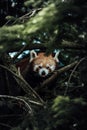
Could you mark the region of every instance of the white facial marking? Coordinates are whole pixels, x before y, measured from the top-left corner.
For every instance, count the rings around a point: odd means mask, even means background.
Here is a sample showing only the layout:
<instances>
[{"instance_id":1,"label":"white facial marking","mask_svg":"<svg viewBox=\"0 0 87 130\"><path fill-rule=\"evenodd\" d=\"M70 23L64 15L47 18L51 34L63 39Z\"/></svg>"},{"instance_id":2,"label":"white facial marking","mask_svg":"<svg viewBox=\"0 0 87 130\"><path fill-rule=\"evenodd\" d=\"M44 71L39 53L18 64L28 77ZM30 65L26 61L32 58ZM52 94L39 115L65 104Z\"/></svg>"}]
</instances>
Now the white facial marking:
<instances>
[{"instance_id":1,"label":"white facial marking","mask_svg":"<svg viewBox=\"0 0 87 130\"><path fill-rule=\"evenodd\" d=\"M49 63L48 65L47 63L46 67L50 67Z\"/></svg>"},{"instance_id":2,"label":"white facial marking","mask_svg":"<svg viewBox=\"0 0 87 130\"><path fill-rule=\"evenodd\" d=\"M53 65L51 65L50 68L53 72L55 70L55 66Z\"/></svg>"},{"instance_id":3,"label":"white facial marking","mask_svg":"<svg viewBox=\"0 0 87 130\"><path fill-rule=\"evenodd\" d=\"M33 71L36 71L38 67L38 65L35 65L33 69Z\"/></svg>"},{"instance_id":4,"label":"white facial marking","mask_svg":"<svg viewBox=\"0 0 87 130\"><path fill-rule=\"evenodd\" d=\"M49 70L45 68L41 68L39 71L39 75L42 77L44 77L48 75L49 74Z\"/></svg>"},{"instance_id":5,"label":"white facial marking","mask_svg":"<svg viewBox=\"0 0 87 130\"><path fill-rule=\"evenodd\" d=\"M56 70L55 69L55 65L51 65L47 64L46 67L50 67L48 68L52 71Z\"/></svg>"},{"instance_id":6,"label":"white facial marking","mask_svg":"<svg viewBox=\"0 0 87 130\"><path fill-rule=\"evenodd\" d=\"M43 65L42 62L39 66L40 67L44 66Z\"/></svg>"}]
</instances>

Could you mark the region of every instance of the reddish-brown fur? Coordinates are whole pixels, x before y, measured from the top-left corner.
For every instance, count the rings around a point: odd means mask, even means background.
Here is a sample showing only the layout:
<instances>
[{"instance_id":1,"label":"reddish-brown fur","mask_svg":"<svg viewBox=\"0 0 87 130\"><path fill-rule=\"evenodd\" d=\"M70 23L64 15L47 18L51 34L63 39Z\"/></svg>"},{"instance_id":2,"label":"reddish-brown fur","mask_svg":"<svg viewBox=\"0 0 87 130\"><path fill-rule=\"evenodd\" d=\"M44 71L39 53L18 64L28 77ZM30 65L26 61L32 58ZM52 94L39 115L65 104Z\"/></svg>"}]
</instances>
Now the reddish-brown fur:
<instances>
[{"instance_id":1,"label":"reddish-brown fur","mask_svg":"<svg viewBox=\"0 0 87 130\"><path fill-rule=\"evenodd\" d=\"M37 86L38 85L42 82L48 77L46 76L50 76L54 70L58 67L58 61L56 53L55 56L52 56L52 54L48 55L44 55L46 54L42 52L37 54L35 51L31 51L30 53L30 57L28 58L26 58L17 63L16 65L17 69L18 67L20 68L20 72L28 83L33 87ZM36 65L36 69L35 67Z\"/></svg>"},{"instance_id":2,"label":"reddish-brown fur","mask_svg":"<svg viewBox=\"0 0 87 130\"><path fill-rule=\"evenodd\" d=\"M17 69L19 67L20 67L20 71L23 72L29 63L29 58L26 58L22 60L16 64Z\"/></svg>"},{"instance_id":3,"label":"reddish-brown fur","mask_svg":"<svg viewBox=\"0 0 87 130\"><path fill-rule=\"evenodd\" d=\"M57 68L58 62L57 56L56 54L53 58L52 54L48 55L44 55L46 54L42 52L37 54L35 51L31 51L30 54L30 58L26 58L21 61L20 62L16 64L17 68L19 67L20 69L21 74L24 76L31 73L32 74L34 73L32 72L37 72L37 74L41 76L45 76L52 72ZM44 75L41 74L44 73Z\"/></svg>"},{"instance_id":4,"label":"reddish-brown fur","mask_svg":"<svg viewBox=\"0 0 87 130\"><path fill-rule=\"evenodd\" d=\"M46 56L45 53L39 53L37 57L33 60L34 65L37 64L38 64L38 65L42 63L42 67L44 67L48 64L51 65L55 65L56 67L56 62L53 57L54 56L50 55Z\"/></svg>"}]
</instances>

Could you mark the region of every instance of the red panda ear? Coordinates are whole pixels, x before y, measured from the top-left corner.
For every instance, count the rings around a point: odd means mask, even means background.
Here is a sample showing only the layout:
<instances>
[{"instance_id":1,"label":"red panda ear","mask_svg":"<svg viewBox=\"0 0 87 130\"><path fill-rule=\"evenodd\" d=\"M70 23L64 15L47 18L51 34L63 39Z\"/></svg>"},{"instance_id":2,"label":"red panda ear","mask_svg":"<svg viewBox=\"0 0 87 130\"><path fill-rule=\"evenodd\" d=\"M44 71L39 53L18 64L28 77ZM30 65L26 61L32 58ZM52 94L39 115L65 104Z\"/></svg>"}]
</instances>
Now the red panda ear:
<instances>
[{"instance_id":1,"label":"red panda ear","mask_svg":"<svg viewBox=\"0 0 87 130\"><path fill-rule=\"evenodd\" d=\"M59 56L60 51L58 51L57 53L56 51L54 58L56 61L57 62L59 62L58 56Z\"/></svg>"},{"instance_id":2,"label":"red panda ear","mask_svg":"<svg viewBox=\"0 0 87 130\"><path fill-rule=\"evenodd\" d=\"M28 61L32 62L33 59L37 57L37 53L33 50L31 51L30 52L30 60Z\"/></svg>"}]
</instances>

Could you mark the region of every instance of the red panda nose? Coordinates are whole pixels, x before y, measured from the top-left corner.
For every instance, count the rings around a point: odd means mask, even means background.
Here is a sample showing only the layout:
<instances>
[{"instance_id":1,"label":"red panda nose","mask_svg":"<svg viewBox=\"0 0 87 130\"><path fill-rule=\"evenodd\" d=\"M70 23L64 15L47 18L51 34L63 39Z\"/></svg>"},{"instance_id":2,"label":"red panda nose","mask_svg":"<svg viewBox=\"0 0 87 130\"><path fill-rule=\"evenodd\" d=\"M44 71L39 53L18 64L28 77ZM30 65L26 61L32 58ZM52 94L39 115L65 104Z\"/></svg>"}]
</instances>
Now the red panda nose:
<instances>
[{"instance_id":1,"label":"red panda nose","mask_svg":"<svg viewBox=\"0 0 87 130\"><path fill-rule=\"evenodd\" d=\"M42 71L41 75L44 76L46 75L45 71Z\"/></svg>"}]
</instances>

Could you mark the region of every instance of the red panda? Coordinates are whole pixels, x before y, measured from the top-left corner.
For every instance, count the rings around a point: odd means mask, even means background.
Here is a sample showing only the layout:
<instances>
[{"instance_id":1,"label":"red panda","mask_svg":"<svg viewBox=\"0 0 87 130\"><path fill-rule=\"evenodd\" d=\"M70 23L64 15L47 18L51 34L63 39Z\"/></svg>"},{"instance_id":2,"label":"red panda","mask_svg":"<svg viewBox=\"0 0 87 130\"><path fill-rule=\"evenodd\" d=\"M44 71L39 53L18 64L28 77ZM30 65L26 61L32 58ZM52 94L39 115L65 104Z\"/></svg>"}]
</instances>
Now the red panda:
<instances>
[{"instance_id":1,"label":"red panda","mask_svg":"<svg viewBox=\"0 0 87 130\"><path fill-rule=\"evenodd\" d=\"M58 57L59 53L60 52L55 53L55 54L53 57L52 54L48 55L48 56L44 54L46 53L42 52L41 52L37 54L33 49L31 52L30 50L30 59L28 58L25 59L16 65L18 66L16 67L20 67L21 74L23 75L26 80L27 81L28 81L31 86L34 86L40 83L41 82L48 76L55 71L58 65L59 61ZM32 85L33 84L35 85Z\"/></svg>"},{"instance_id":2,"label":"red panda","mask_svg":"<svg viewBox=\"0 0 87 130\"><path fill-rule=\"evenodd\" d=\"M46 57L45 53L42 52L37 55L37 54L33 49L30 53L30 64L32 64L33 72L35 72L41 77L46 77L47 76L55 70L58 64L59 60L58 58L59 52L56 53L54 57L51 55L53 54L51 54L47 56Z\"/></svg>"}]
</instances>

